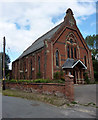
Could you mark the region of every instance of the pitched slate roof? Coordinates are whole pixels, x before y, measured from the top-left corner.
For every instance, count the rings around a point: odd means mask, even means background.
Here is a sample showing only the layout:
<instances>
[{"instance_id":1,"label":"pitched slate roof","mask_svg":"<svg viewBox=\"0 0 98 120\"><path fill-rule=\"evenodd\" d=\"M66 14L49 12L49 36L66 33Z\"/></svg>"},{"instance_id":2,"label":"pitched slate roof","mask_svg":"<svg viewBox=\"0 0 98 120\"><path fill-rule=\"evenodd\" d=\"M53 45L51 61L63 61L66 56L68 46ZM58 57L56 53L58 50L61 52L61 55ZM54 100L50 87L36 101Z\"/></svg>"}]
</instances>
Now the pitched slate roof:
<instances>
[{"instance_id":1,"label":"pitched slate roof","mask_svg":"<svg viewBox=\"0 0 98 120\"><path fill-rule=\"evenodd\" d=\"M86 69L88 68L79 60L75 60L70 58L69 57L63 65L62 67L63 69L70 68L74 68L79 62L85 70Z\"/></svg>"},{"instance_id":2,"label":"pitched slate roof","mask_svg":"<svg viewBox=\"0 0 98 120\"><path fill-rule=\"evenodd\" d=\"M43 47L44 47L44 40L47 39L51 39L52 37L58 29L59 29L63 22L61 23L55 27L45 34L39 38L29 47L22 53L18 59L19 59L37 50Z\"/></svg>"},{"instance_id":3,"label":"pitched slate roof","mask_svg":"<svg viewBox=\"0 0 98 120\"><path fill-rule=\"evenodd\" d=\"M64 64L63 64L62 68L72 68L72 66L78 61L73 59L68 58Z\"/></svg>"}]
</instances>

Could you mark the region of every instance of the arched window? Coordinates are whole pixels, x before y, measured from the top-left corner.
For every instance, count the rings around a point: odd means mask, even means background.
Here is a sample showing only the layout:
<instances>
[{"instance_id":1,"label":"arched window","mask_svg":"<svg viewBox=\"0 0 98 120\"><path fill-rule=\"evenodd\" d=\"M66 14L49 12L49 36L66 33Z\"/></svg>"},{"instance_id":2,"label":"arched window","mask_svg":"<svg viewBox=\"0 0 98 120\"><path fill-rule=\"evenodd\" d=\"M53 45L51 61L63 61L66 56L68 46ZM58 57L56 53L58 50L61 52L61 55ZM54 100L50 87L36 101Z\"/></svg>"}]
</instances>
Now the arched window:
<instances>
[{"instance_id":1,"label":"arched window","mask_svg":"<svg viewBox=\"0 0 98 120\"><path fill-rule=\"evenodd\" d=\"M56 54L56 66L59 66L59 53L57 49Z\"/></svg>"},{"instance_id":2,"label":"arched window","mask_svg":"<svg viewBox=\"0 0 98 120\"><path fill-rule=\"evenodd\" d=\"M71 38L70 41L71 45L73 42L73 40Z\"/></svg>"},{"instance_id":3,"label":"arched window","mask_svg":"<svg viewBox=\"0 0 98 120\"><path fill-rule=\"evenodd\" d=\"M38 67L40 73L40 57L38 55Z\"/></svg>"},{"instance_id":4,"label":"arched window","mask_svg":"<svg viewBox=\"0 0 98 120\"><path fill-rule=\"evenodd\" d=\"M84 56L84 57L84 62L87 67L86 56Z\"/></svg>"},{"instance_id":5,"label":"arched window","mask_svg":"<svg viewBox=\"0 0 98 120\"><path fill-rule=\"evenodd\" d=\"M73 58L73 48L71 46L71 58Z\"/></svg>"},{"instance_id":6,"label":"arched window","mask_svg":"<svg viewBox=\"0 0 98 120\"><path fill-rule=\"evenodd\" d=\"M30 69L31 73L30 77L32 80L32 58L30 62L31 66L31 71Z\"/></svg>"},{"instance_id":7,"label":"arched window","mask_svg":"<svg viewBox=\"0 0 98 120\"><path fill-rule=\"evenodd\" d=\"M26 65L26 61L24 59L24 80L26 76L25 77Z\"/></svg>"},{"instance_id":8,"label":"arched window","mask_svg":"<svg viewBox=\"0 0 98 120\"><path fill-rule=\"evenodd\" d=\"M67 55L69 59L70 57L69 45L67 48Z\"/></svg>"},{"instance_id":9,"label":"arched window","mask_svg":"<svg viewBox=\"0 0 98 120\"><path fill-rule=\"evenodd\" d=\"M74 57L77 58L76 52L76 48L74 48Z\"/></svg>"}]
</instances>

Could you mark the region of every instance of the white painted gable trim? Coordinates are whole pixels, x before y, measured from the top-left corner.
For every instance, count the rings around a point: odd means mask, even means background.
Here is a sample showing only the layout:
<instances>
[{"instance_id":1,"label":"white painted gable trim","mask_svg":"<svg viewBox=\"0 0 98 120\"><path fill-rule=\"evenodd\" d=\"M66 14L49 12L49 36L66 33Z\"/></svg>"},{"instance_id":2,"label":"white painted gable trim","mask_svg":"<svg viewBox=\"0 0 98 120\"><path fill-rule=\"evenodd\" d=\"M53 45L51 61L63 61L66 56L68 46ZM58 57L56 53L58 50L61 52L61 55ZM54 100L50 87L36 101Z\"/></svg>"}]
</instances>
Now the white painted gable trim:
<instances>
[{"instance_id":1,"label":"white painted gable trim","mask_svg":"<svg viewBox=\"0 0 98 120\"><path fill-rule=\"evenodd\" d=\"M72 68L77 64L80 62L84 67L86 70L87 68L83 63L82 61L78 60L72 67Z\"/></svg>"}]
</instances>

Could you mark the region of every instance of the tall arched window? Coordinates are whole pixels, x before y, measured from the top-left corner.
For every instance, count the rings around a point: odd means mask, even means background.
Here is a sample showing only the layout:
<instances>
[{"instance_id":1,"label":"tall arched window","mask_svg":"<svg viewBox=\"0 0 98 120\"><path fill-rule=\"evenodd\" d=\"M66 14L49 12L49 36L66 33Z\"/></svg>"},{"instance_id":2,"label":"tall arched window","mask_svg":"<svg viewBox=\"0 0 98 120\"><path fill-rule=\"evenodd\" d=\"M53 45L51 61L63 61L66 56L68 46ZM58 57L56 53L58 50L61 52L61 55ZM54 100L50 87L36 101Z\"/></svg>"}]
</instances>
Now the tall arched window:
<instances>
[{"instance_id":1,"label":"tall arched window","mask_svg":"<svg viewBox=\"0 0 98 120\"><path fill-rule=\"evenodd\" d=\"M56 66L59 66L59 53L57 49L56 54Z\"/></svg>"},{"instance_id":2,"label":"tall arched window","mask_svg":"<svg viewBox=\"0 0 98 120\"><path fill-rule=\"evenodd\" d=\"M84 56L84 57L84 62L87 67L86 56Z\"/></svg>"},{"instance_id":3,"label":"tall arched window","mask_svg":"<svg viewBox=\"0 0 98 120\"><path fill-rule=\"evenodd\" d=\"M31 73L30 77L32 80L32 58L30 62L31 66L31 71L30 69Z\"/></svg>"},{"instance_id":4,"label":"tall arched window","mask_svg":"<svg viewBox=\"0 0 98 120\"><path fill-rule=\"evenodd\" d=\"M73 58L73 48L71 46L71 58Z\"/></svg>"},{"instance_id":5,"label":"tall arched window","mask_svg":"<svg viewBox=\"0 0 98 120\"><path fill-rule=\"evenodd\" d=\"M70 57L69 45L67 48L67 55L69 59Z\"/></svg>"},{"instance_id":6,"label":"tall arched window","mask_svg":"<svg viewBox=\"0 0 98 120\"><path fill-rule=\"evenodd\" d=\"M76 48L74 48L74 57L77 58L76 52Z\"/></svg>"},{"instance_id":7,"label":"tall arched window","mask_svg":"<svg viewBox=\"0 0 98 120\"><path fill-rule=\"evenodd\" d=\"M38 67L40 73L40 57L38 55Z\"/></svg>"}]
</instances>

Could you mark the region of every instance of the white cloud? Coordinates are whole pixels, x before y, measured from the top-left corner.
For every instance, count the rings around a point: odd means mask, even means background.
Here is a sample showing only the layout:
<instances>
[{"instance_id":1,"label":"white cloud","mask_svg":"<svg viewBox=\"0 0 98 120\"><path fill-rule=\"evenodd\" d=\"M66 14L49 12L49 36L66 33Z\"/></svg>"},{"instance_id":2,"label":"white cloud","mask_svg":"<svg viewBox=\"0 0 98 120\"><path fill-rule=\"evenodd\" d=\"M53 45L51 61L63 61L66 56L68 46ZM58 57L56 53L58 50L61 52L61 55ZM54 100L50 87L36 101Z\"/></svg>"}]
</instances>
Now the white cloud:
<instances>
[{"instance_id":1,"label":"white cloud","mask_svg":"<svg viewBox=\"0 0 98 120\"><path fill-rule=\"evenodd\" d=\"M94 14L96 11L94 0L90 0L92 1L88 3L86 0L81 0L85 2L83 3L82 1L80 4L80 0L71 0L71 2L67 2L64 0L60 1L54 0L47 0L47 3L46 0L38 0L36 1L34 0L30 2L25 1L27 0L22 0L25 2L20 2L17 0L8 0L11 2L9 2L5 0L1 0L0 7L0 39L2 39L4 35L5 36L7 41L7 45L11 47L10 48L13 53L18 52L19 54L15 55L16 56L11 59L14 60L18 57L18 55L30 45L39 37L45 33L50 29L62 21L63 21L65 13L68 8L71 8L78 23L79 25L83 19L84 20L90 15ZM52 21L53 18L59 18L57 17L61 15L62 15L62 18L55 22L55 25ZM25 29L26 24L27 25L31 26L29 30ZM22 29L17 29L16 24L18 24L18 26ZM17 2L12 2L15 1ZM81 16L81 20L80 18ZM1 47L1 44L0 46ZM1 51L1 48L0 49Z\"/></svg>"}]
</instances>

